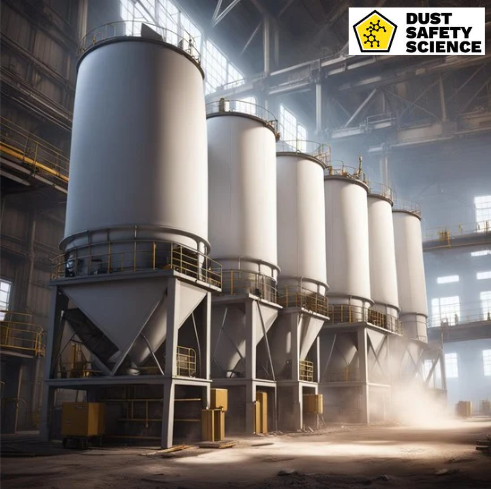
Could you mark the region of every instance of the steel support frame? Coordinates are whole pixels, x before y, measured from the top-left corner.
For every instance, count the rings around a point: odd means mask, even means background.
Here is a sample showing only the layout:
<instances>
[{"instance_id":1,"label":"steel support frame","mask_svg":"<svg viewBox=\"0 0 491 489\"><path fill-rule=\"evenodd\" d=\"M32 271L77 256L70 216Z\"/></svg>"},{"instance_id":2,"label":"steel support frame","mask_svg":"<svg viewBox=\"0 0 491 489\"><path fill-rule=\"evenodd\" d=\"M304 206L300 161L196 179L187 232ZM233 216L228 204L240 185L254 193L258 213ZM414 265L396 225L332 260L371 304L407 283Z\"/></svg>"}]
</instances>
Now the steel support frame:
<instances>
[{"instance_id":1,"label":"steel support frame","mask_svg":"<svg viewBox=\"0 0 491 489\"><path fill-rule=\"evenodd\" d=\"M165 344L165 360L164 375L133 376L117 375L117 368L110 370L101 362L104 375L99 377L59 379L55 378L57 361L61 348L61 343L64 326L62 311L66 309L69 301L62 291L63 284L53 286L48 323L48 334L46 352L43 399L41 414L40 432L41 438L45 441L49 441L51 434L51 427L56 389L80 389L89 391L96 386L129 385L137 384L146 385L162 384L163 392L161 446L169 449L173 444L174 418L174 405L175 387L179 385L202 387L204 389L203 408L208 408L210 404L210 371L209 367L210 353L211 292L207 291L206 295L201 303L205 308L202 325L204 341L201 347L204 354L200 364L201 378L182 377L177 375L177 350L179 329L178 325L181 294L181 279L170 272L162 272L168 279L167 299L168 303L168 310L167 321L168 332ZM120 356L119 366L131 348L133 344Z\"/></svg>"},{"instance_id":2,"label":"steel support frame","mask_svg":"<svg viewBox=\"0 0 491 489\"><path fill-rule=\"evenodd\" d=\"M257 337L256 333L259 325L264 337L268 359L272 372L273 379L275 379L274 369L271 358L271 354L264 324L260 308L260 304L267 307L273 307L277 309L282 309L278 305L267 302L249 294L237 297L229 296L215 297L212 302L218 305L224 302L230 305L244 303L245 313L245 355L241 354L238 348L227 333L226 322L227 308L226 306L216 344L213 348L214 353L218 347L220 337L225 336L236 351L245 365L245 377L212 377L213 385L217 387L246 386L245 410L246 414L245 429L245 434L255 434L254 422L255 418L256 388L260 386L274 388L274 404L275 408L273 420L274 430L277 426L277 416L276 412L277 400L277 381L257 378ZM210 359L223 371L214 358Z\"/></svg>"}]
</instances>

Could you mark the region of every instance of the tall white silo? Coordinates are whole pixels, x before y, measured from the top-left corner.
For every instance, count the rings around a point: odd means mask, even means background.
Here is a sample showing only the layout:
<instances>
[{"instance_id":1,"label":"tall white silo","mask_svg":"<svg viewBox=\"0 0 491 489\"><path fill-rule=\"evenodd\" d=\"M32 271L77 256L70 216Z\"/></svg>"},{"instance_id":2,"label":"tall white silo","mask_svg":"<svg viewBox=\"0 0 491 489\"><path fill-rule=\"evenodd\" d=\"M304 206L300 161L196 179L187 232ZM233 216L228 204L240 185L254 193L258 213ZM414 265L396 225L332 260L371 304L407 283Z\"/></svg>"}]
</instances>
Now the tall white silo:
<instances>
[{"instance_id":1,"label":"tall white silo","mask_svg":"<svg viewBox=\"0 0 491 489\"><path fill-rule=\"evenodd\" d=\"M98 370L111 379L122 374L156 372L172 379L182 374L177 363L178 342L205 353L208 349L207 333L198 333L190 339L178 334L179 329L198 306L205 307L211 291L220 287L220 272L208 258L208 179L206 117L203 88L203 72L195 53L166 42L167 31L142 24L114 23L94 31L89 37L89 44L79 62L73 124L65 236L60 246L65 255L55 273L58 298L65 297L63 318L92 353ZM187 385L207 378L206 353L196 360L197 369ZM198 330L207 332L209 325L206 315L198 314ZM172 443L172 416L168 416L167 434L161 443ZM166 402L171 403L175 380L166 384Z\"/></svg>"},{"instance_id":2,"label":"tall white silo","mask_svg":"<svg viewBox=\"0 0 491 489\"><path fill-rule=\"evenodd\" d=\"M291 356L297 356L300 361L305 360L325 321L324 317L314 317L316 313L321 316L327 315L327 293L324 192L324 170L330 156L329 147L306 141L296 142L281 141L278 145L277 159L278 237L278 254L280 271L278 291L280 302L285 308L273 329L271 342L277 379L288 374L288 366L296 359ZM301 312L296 311L298 330L292 332L285 325L287 314L292 312L290 308L301 308ZM292 352L292 337L294 333L299 334L298 352Z\"/></svg>"},{"instance_id":3,"label":"tall white silo","mask_svg":"<svg viewBox=\"0 0 491 489\"><path fill-rule=\"evenodd\" d=\"M208 137L209 185L209 230L213 259L221 263L223 270L223 293L234 295L248 293L268 301L276 302L276 288L278 272L277 253L276 176L276 129L262 113L252 114L233 109L233 101L231 110L223 111L218 104L210 104L207 121ZM236 347L221 348L216 351L215 361L228 371L235 368L245 350L245 339ZM243 321L234 320L227 330L233 337L232 329L245 327ZM258 330L257 343L263 338L263 330ZM268 315L267 330L272 323L274 319ZM212 336L217 331L213 327ZM254 105L254 110L261 110ZM222 319L217 317L213 321Z\"/></svg>"},{"instance_id":4,"label":"tall white silo","mask_svg":"<svg viewBox=\"0 0 491 489\"><path fill-rule=\"evenodd\" d=\"M367 195L368 187L364 180L364 176L360 169L352 169L344 166L340 168L330 167L326 170L324 179L325 191L326 247L327 280L330 285L328 295L330 303L334 308L333 320L337 322L350 322L367 319L367 308L372 304L370 284L369 250L368 211Z\"/></svg>"},{"instance_id":5,"label":"tall white silo","mask_svg":"<svg viewBox=\"0 0 491 489\"><path fill-rule=\"evenodd\" d=\"M393 210L394 233L396 252L396 259L400 316L404 330L404 334L410 338L427 342L427 318L428 314L423 254L420 210L417 205L401 201L397 201Z\"/></svg>"},{"instance_id":6,"label":"tall white silo","mask_svg":"<svg viewBox=\"0 0 491 489\"><path fill-rule=\"evenodd\" d=\"M374 302L372 309L386 316L388 324L392 330L399 312L399 307L394 230L392 215L393 195L390 188L381 184L371 184L368 199L369 237L371 298Z\"/></svg>"},{"instance_id":7,"label":"tall white silo","mask_svg":"<svg viewBox=\"0 0 491 489\"><path fill-rule=\"evenodd\" d=\"M267 343L266 334L278 315L277 290L278 265L277 261L276 148L277 131L275 118L265 110L256 105L238 101L221 101L207 105L209 180L209 232L213 258L222 264L223 270L223 297L214 297L211 334L212 352L211 374L217 385L225 379L234 379L238 382L256 379L256 347L263 339ZM254 432L252 410L255 400L255 388L248 382L246 398L247 411L245 431ZM268 375L272 371L268 361Z\"/></svg>"},{"instance_id":8,"label":"tall white silo","mask_svg":"<svg viewBox=\"0 0 491 489\"><path fill-rule=\"evenodd\" d=\"M280 270L278 290L279 302L284 308L269 333L273 364L278 385L279 429L297 430L304 426L303 396L305 387L312 393L316 393L319 368L319 359L317 353L317 340L319 333L327 318L327 292L325 238L324 189L324 171L330 160L330 147L309 141L281 141L278 145L277 159L278 235L278 253Z\"/></svg>"}]
</instances>

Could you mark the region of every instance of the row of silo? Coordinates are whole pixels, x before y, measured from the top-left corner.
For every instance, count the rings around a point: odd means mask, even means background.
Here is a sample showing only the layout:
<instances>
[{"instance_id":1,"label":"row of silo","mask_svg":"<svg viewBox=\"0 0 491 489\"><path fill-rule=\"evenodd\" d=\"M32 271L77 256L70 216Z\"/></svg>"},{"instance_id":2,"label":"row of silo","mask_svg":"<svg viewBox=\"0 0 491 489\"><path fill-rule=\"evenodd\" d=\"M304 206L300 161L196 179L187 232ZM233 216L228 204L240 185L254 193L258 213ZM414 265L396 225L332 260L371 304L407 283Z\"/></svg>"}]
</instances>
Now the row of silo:
<instances>
[{"instance_id":1,"label":"row of silo","mask_svg":"<svg viewBox=\"0 0 491 489\"><path fill-rule=\"evenodd\" d=\"M94 42L80 60L75 103L65 237L61 244L65 277L56 286L69 300L63 315L69 323L71 318L81 341L98 328L109 351L92 351L105 376L112 378L127 373L143 373L153 360L168 380L178 377L173 346L177 348L178 330L192 316L193 338L180 337L200 351L203 386L209 379L207 358L211 359L211 375L226 387L246 387L246 417L250 429L257 388L276 393L275 380L315 382L316 376L300 379L300 362L314 362L313 347L327 316L326 294L334 307L334 322L367 321L369 305L383 314L394 314L401 303L402 313L415 323L426 314L419 236L413 212L394 213L395 233L400 233L396 274L393 241L391 199L373 192L367 199L368 187L360 171L334 170L321 146L297 148L297 141L276 146L278 135L275 118L255 105L245 110L243 101L234 105L220 101L205 111L202 69L193 55L165 42L164 38L142 26L141 36L115 37ZM194 312L221 285L223 294L215 297L212 310L202 314L204 331L198 332ZM223 277L216 277L209 255L222 265ZM164 400L170 410L173 393ZM205 338L202 353L199 338ZM274 323L282 310L282 321Z\"/></svg>"}]
</instances>

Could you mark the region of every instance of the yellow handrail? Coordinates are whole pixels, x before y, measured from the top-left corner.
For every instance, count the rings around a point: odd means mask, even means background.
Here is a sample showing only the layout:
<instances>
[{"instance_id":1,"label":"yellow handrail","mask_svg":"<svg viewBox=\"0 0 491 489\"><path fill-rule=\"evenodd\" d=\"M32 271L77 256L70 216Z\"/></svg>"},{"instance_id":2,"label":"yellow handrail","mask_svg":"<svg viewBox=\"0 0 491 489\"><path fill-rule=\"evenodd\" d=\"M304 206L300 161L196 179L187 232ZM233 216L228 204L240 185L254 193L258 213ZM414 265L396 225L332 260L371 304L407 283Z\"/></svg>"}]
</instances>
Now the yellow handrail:
<instances>
[{"instance_id":1,"label":"yellow handrail","mask_svg":"<svg viewBox=\"0 0 491 489\"><path fill-rule=\"evenodd\" d=\"M220 288L222 284L222 274L221 265L204 254L196 250L177 243L165 241L135 240L131 241L111 242L93 246L90 250L83 248L82 255L78 254L79 250L75 249L54 259L52 270L52 279L71 277L79 277L112 273L166 270L171 269ZM127 251L113 251L117 244L118 248L127 247Z\"/></svg>"},{"instance_id":2,"label":"yellow handrail","mask_svg":"<svg viewBox=\"0 0 491 489\"><path fill-rule=\"evenodd\" d=\"M300 307L325 316L328 316L328 298L325 296L299 285L290 285L279 288L278 304L284 307Z\"/></svg>"},{"instance_id":3,"label":"yellow handrail","mask_svg":"<svg viewBox=\"0 0 491 489\"><path fill-rule=\"evenodd\" d=\"M1 116L1 129L0 152L21 161L24 164L32 167L34 172L38 171L46 173L47 176L54 177L60 180L64 183L68 183L69 165L69 159L63 155L60 149L33 135L20 126Z\"/></svg>"},{"instance_id":4,"label":"yellow handrail","mask_svg":"<svg viewBox=\"0 0 491 489\"><path fill-rule=\"evenodd\" d=\"M306 381L313 382L314 378L314 366L313 362L306 360L300 360L299 363L299 376L301 381Z\"/></svg>"},{"instance_id":5,"label":"yellow handrail","mask_svg":"<svg viewBox=\"0 0 491 489\"><path fill-rule=\"evenodd\" d=\"M245 270L232 269L232 270L223 270L222 289L223 294L235 295L242 294L251 294L274 303L278 302L276 282L270 277L257 272Z\"/></svg>"},{"instance_id":6,"label":"yellow handrail","mask_svg":"<svg viewBox=\"0 0 491 489\"><path fill-rule=\"evenodd\" d=\"M15 321L6 319L0 322L0 347L13 351L20 351L29 353L35 356L44 356L45 352L44 337L44 331L40 326L26 321ZM2 311L9 315L14 316L17 314L24 316L30 316L23 313L18 313L7 311Z\"/></svg>"}]
</instances>

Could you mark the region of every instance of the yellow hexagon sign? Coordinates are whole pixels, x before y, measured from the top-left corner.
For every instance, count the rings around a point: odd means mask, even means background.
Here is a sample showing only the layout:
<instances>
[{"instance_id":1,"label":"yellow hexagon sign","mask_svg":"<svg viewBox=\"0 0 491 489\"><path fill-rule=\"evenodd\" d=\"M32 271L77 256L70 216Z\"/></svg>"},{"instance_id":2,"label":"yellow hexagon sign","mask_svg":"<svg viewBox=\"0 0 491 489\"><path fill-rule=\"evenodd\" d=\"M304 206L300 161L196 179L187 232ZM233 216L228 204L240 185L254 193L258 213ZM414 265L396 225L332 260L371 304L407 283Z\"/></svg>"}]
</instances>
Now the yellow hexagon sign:
<instances>
[{"instance_id":1,"label":"yellow hexagon sign","mask_svg":"<svg viewBox=\"0 0 491 489\"><path fill-rule=\"evenodd\" d=\"M389 52L397 29L397 25L375 10L365 17L353 26L359 46L361 51L366 52Z\"/></svg>"}]
</instances>

